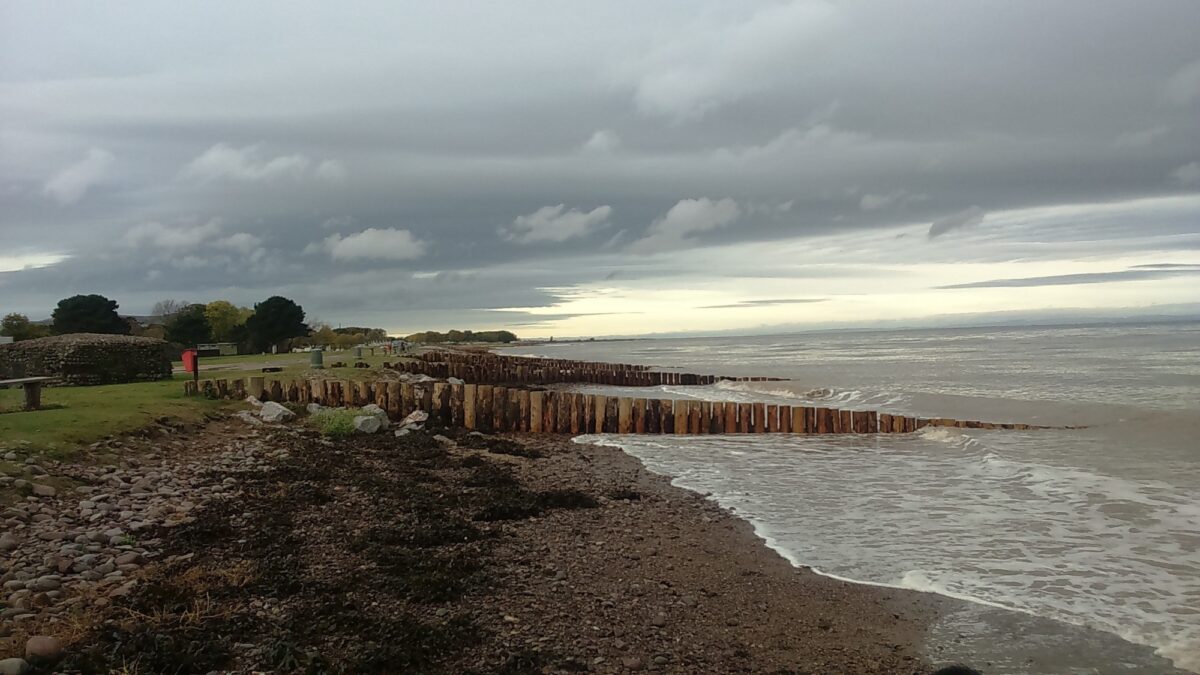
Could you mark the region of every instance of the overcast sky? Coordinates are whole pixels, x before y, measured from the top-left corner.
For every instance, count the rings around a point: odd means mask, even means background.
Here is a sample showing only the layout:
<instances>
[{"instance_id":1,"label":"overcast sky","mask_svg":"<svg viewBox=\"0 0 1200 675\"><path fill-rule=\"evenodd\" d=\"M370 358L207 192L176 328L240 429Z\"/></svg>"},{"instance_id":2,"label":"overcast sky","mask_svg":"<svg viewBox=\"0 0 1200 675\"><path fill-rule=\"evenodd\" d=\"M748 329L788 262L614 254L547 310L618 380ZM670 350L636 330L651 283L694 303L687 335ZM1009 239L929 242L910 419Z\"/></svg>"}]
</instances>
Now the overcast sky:
<instances>
[{"instance_id":1,"label":"overcast sky","mask_svg":"<svg viewBox=\"0 0 1200 675\"><path fill-rule=\"evenodd\" d=\"M1200 313L1200 3L1194 0L975 2L448 2L444 3L154 2L6 2L0 5L0 313L18 311L43 319L63 296L98 291L138 315L162 298L251 304L278 293L299 301L312 319L394 330L507 327L522 335L590 335L780 329L873 322L943 323L947 316Z\"/></svg>"}]
</instances>

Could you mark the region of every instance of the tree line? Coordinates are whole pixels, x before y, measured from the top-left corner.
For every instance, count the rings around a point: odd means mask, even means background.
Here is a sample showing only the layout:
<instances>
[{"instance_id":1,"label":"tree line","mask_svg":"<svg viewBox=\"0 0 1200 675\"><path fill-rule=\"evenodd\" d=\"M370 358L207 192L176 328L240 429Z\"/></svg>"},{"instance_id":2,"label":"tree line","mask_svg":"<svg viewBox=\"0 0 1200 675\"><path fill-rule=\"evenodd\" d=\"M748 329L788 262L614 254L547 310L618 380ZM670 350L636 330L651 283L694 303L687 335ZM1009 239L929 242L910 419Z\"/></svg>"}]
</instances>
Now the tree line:
<instances>
[{"instance_id":1,"label":"tree line","mask_svg":"<svg viewBox=\"0 0 1200 675\"><path fill-rule=\"evenodd\" d=\"M270 351L273 346L299 347L314 346L347 348L366 343L393 340L384 329L352 326L335 328L321 322L306 325L303 307L283 296L272 296L250 308L238 306L226 300L197 303L168 299L155 303L152 313L159 321L146 327L131 318L118 315L118 303L101 295L74 295L60 301L53 312L49 326L32 322L24 314L12 313L0 320L0 335L12 337L16 341L73 333L133 334L159 338L183 347L209 343L238 343L242 351ZM403 339L411 342L429 344L472 342L510 343L519 339L510 331L491 331L451 330L446 332L429 331L411 334Z\"/></svg>"},{"instance_id":2,"label":"tree line","mask_svg":"<svg viewBox=\"0 0 1200 675\"><path fill-rule=\"evenodd\" d=\"M158 302L152 312L162 323L144 327L135 320L118 315L118 302L97 294L71 296L60 301L52 313L49 325L33 324L26 315L11 312L0 321L0 335L10 336L16 341L73 333L96 333L125 335L138 334L160 338L180 346L187 346L215 342L236 342L255 351L268 351L274 346L309 336L310 328L305 322L305 313L302 307L288 298L273 296L249 308L237 306L224 299L203 304L168 300Z\"/></svg>"}]
</instances>

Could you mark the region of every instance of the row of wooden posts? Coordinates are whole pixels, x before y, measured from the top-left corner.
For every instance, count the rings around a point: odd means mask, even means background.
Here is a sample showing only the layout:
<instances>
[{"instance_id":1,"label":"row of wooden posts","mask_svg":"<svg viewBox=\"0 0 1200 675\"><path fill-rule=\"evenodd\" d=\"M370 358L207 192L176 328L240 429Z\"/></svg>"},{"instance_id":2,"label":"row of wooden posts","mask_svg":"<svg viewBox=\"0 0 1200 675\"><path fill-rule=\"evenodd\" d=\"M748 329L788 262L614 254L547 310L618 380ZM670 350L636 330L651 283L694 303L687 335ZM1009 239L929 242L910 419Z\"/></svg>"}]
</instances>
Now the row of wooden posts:
<instances>
[{"instance_id":1,"label":"row of wooden posts","mask_svg":"<svg viewBox=\"0 0 1200 675\"><path fill-rule=\"evenodd\" d=\"M389 368L403 372L418 373L437 378L453 377L477 384L531 384L586 383L617 386L710 385L722 380L753 381L777 381L782 378L758 377L733 377L687 373L651 371L648 366L500 355L490 353L447 351L424 352L416 360L384 365Z\"/></svg>"},{"instance_id":2,"label":"row of wooden posts","mask_svg":"<svg viewBox=\"0 0 1200 675\"><path fill-rule=\"evenodd\" d=\"M411 383L385 379L374 382L315 379L286 381L253 377L246 380L208 380L185 383L185 394L238 399L251 395L261 400L305 404L312 402L333 407L360 407L374 402L396 420L420 409L444 424L488 432L702 434L757 433L837 434L846 433L907 433L929 425L969 428L1032 428L1026 425L981 423L944 419L927 419L867 411L853 411L819 407L753 403L623 397L478 384L452 384L444 382Z\"/></svg>"}]
</instances>

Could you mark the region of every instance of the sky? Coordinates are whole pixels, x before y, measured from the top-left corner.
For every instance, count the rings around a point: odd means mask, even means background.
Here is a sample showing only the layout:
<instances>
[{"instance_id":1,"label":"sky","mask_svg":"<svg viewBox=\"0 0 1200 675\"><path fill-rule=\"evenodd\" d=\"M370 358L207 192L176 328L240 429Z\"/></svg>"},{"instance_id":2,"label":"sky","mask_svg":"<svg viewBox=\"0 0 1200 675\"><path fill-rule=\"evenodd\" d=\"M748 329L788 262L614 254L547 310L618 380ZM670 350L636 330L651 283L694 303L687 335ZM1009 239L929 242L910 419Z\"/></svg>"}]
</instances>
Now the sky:
<instances>
[{"instance_id":1,"label":"sky","mask_svg":"<svg viewBox=\"0 0 1200 675\"><path fill-rule=\"evenodd\" d=\"M13 2L0 3L0 310L45 319L61 297L97 292L119 301L122 313L147 314L157 300L257 302L277 293L300 302L311 321L384 327L390 331L508 328L523 337L748 332L846 326L928 325L1018 317L1200 315L1200 3L1191 0L1122 1L886 2L355 2Z\"/></svg>"}]
</instances>

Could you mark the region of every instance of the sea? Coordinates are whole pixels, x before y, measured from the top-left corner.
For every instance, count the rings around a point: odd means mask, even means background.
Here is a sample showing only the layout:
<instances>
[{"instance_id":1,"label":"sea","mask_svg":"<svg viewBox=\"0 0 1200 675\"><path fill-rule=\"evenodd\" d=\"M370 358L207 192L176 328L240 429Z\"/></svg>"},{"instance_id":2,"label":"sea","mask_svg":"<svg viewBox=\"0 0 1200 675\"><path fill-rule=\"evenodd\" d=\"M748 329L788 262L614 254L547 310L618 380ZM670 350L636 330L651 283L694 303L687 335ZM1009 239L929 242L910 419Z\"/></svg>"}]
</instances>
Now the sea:
<instances>
[{"instance_id":1,"label":"sea","mask_svg":"<svg viewBox=\"0 0 1200 675\"><path fill-rule=\"evenodd\" d=\"M788 378L780 382L721 382L715 385L632 388L573 386L575 390L664 398L804 404L925 416L1082 428L1019 431L930 428L903 435L728 435L718 436L588 435L576 440L620 447L681 487L703 493L753 524L760 538L790 561L844 580L936 593L962 600L932 627L924 648L930 661L971 663L987 673L1200 673L1200 323L1178 323L815 332L760 336L541 343L505 350L512 354L639 364L684 372Z\"/></svg>"}]
</instances>

